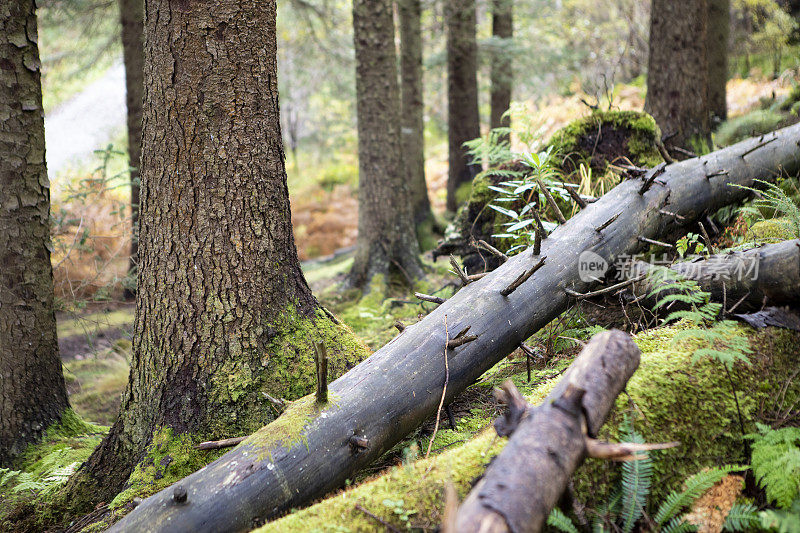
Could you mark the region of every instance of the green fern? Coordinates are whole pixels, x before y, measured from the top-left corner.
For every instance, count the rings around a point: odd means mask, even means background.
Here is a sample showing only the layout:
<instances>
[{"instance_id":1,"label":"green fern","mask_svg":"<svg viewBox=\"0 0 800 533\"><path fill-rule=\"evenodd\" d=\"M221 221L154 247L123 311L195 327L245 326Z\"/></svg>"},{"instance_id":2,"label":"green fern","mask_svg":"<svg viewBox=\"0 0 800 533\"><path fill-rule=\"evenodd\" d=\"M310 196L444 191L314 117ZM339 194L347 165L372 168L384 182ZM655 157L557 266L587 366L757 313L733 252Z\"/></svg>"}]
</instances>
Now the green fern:
<instances>
[{"instance_id":1,"label":"green fern","mask_svg":"<svg viewBox=\"0 0 800 533\"><path fill-rule=\"evenodd\" d=\"M753 440L752 449L752 468L759 485L765 489L768 498L776 502L778 506L785 509L790 507L800 494L800 428L790 427L774 430L759 424L759 433L747 436Z\"/></svg>"},{"instance_id":2,"label":"green fern","mask_svg":"<svg viewBox=\"0 0 800 533\"><path fill-rule=\"evenodd\" d=\"M727 320L714 323L722 310L721 304L710 301L710 293L701 290L696 281L687 279L670 269L663 267L653 267L649 272L651 283L655 288L649 293L651 297L666 292L657 302L655 308L664 308L674 303L681 303L686 308L670 312L664 320L665 323L681 320L689 323L694 327L680 331L673 338L673 344L678 344L684 341L693 341L700 345L692 353L693 362L705 357L718 361L730 370L736 361L749 364L748 354L752 352L748 338L739 332L735 322Z\"/></svg>"},{"instance_id":3,"label":"green fern","mask_svg":"<svg viewBox=\"0 0 800 533\"><path fill-rule=\"evenodd\" d=\"M650 490L653 466L650 458L646 455L644 459L622 462L622 508L621 515L623 523L622 529L626 533L630 533L638 520L642 516ZM639 434L630 425L626 430L625 442L644 443L643 437Z\"/></svg>"},{"instance_id":4,"label":"green fern","mask_svg":"<svg viewBox=\"0 0 800 533\"><path fill-rule=\"evenodd\" d=\"M741 531L750 531L754 529L760 521L759 514L756 507L750 503L736 503L729 512L723 526L724 531L738 532Z\"/></svg>"},{"instance_id":5,"label":"green fern","mask_svg":"<svg viewBox=\"0 0 800 533\"><path fill-rule=\"evenodd\" d=\"M796 499L789 510L766 510L759 513L760 525L762 528L780 533L800 533L800 499Z\"/></svg>"},{"instance_id":6,"label":"green fern","mask_svg":"<svg viewBox=\"0 0 800 533\"><path fill-rule=\"evenodd\" d=\"M779 185L761 180L753 180L762 185L762 190L740 185L733 185L740 188L748 190L756 194L756 199L753 203L753 207L744 207L741 211L753 214L760 218L764 218L761 209L773 210L776 213L781 213L786 216L789 221L789 226L795 237L800 239L800 208L784 191Z\"/></svg>"},{"instance_id":7,"label":"green fern","mask_svg":"<svg viewBox=\"0 0 800 533\"><path fill-rule=\"evenodd\" d=\"M674 517L670 522L665 525L660 529L660 533L677 533L692 532L697 530L697 526L686 521L685 517L682 516L678 517Z\"/></svg>"},{"instance_id":8,"label":"green fern","mask_svg":"<svg viewBox=\"0 0 800 533\"><path fill-rule=\"evenodd\" d=\"M734 466L724 466L696 474L687 479L685 483L685 488L681 491L672 491L660 506L654 517L655 522L662 527L668 521L678 518L678 513L690 506L711 487L728 475L731 471L742 470L744 467Z\"/></svg>"},{"instance_id":9,"label":"green fern","mask_svg":"<svg viewBox=\"0 0 800 533\"><path fill-rule=\"evenodd\" d=\"M557 529L565 533L579 533L578 529L575 527L570 518L565 515L559 508L555 507L552 510L547 520L547 525Z\"/></svg>"}]
</instances>

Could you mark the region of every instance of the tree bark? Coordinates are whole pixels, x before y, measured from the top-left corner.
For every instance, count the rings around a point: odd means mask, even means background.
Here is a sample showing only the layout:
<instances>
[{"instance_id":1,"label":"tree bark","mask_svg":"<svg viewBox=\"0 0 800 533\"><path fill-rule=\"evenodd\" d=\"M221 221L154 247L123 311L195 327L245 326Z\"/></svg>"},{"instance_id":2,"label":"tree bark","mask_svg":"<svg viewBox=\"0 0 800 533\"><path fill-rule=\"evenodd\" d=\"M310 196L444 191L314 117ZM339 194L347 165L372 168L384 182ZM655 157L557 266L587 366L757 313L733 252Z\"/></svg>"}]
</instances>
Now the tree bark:
<instances>
[{"instance_id":1,"label":"tree bark","mask_svg":"<svg viewBox=\"0 0 800 533\"><path fill-rule=\"evenodd\" d=\"M703 214L747 198L747 191L729 184L753 185L755 179L772 179L783 172L792 173L800 170L800 125L795 125L758 139L750 139L706 156L670 165L649 190L640 195L641 179L625 181L559 227L541 243L541 258L533 255L531 248L513 257L481 279L467 285L416 324L410 326L365 361L329 385L329 394L336 400L311 412L288 408L283 427L304 412L303 429L277 443L271 437L276 431L276 425L265 426L229 453L178 483L191 495L188 503L175 505L169 488L147 499L115 526L114 531L135 531L146 528L152 531L243 531L255 521L273 518L342 486L345 480L370 464L436 412L448 377L444 400L447 404L528 337L567 309L570 299L565 289L586 290L594 284L581 281L579 267L582 252L591 251L608 263L649 246L642 238L671 239L686 232L689 224ZM447 349L448 372L444 360L445 346L467 328L475 339ZM708 177L724 169L728 173ZM517 288L505 296L512 284ZM678 219L664 210L684 217Z\"/></svg>"},{"instance_id":2,"label":"tree bark","mask_svg":"<svg viewBox=\"0 0 800 533\"><path fill-rule=\"evenodd\" d=\"M708 69L708 98L712 119L712 123L717 124L727 120L727 107L726 88L728 77L728 56L730 25L730 0L708 0L708 26L707 47Z\"/></svg>"},{"instance_id":3,"label":"tree bark","mask_svg":"<svg viewBox=\"0 0 800 533\"><path fill-rule=\"evenodd\" d=\"M458 510L454 530L461 532L540 532L550 513L561 497L572 475L587 455L586 438L596 436L614 406L615 401L639 365L640 351L628 334L618 330L612 330L595 336L570 366L566 374L542 403L536 407L529 404L514 405L511 413L515 418L507 422L501 419L494 425L501 424L505 436L512 431L508 442L502 452L494 459Z\"/></svg>"},{"instance_id":4,"label":"tree bark","mask_svg":"<svg viewBox=\"0 0 800 533\"><path fill-rule=\"evenodd\" d=\"M355 287L366 287L375 275L401 274L408 281L420 277L422 272L410 198L410 185L401 169L400 100L394 39L394 24L391 0L356 0L353 5L354 40L356 57L356 75L359 165L359 215L357 249L353 265L348 278L348 285Z\"/></svg>"},{"instance_id":5,"label":"tree bark","mask_svg":"<svg viewBox=\"0 0 800 533\"><path fill-rule=\"evenodd\" d=\"M506 50L498 50L493 58L491 68L491 109L490 128L510 127L510 118L503 119L503 114L510 108L512 92L513 72L513 62ZM513 36L513 0L492 0L492 32L499 45L508 46ZM504 136L507 141L508 136Z\"/></svg>"},{"instance_id":6,"label":"tree bark","mask_svg":"<svg viewBox=\"0 0 800 533\"><path fill-rule=\"evenodd\" d=\"M691 143L701 141L710 145L708 82L709 78L707 56L708 16L708 0L689 0L681 3L668 0L653 0L651 12L649 58L645 110L652 115L671 144L683 148L691 148Z\"/></svg>"},{"instance_id":7,"label":"tree bark","mask_svg":"<svg viewBox=\"0 0 800 533\"><path fill-rule=\"evenodd\" d=\"M478 104L477 69L476 12L475 0L446 0L448 91L448 158L447 209L454 212L458 206L457 192L462 185L469 183L481 170L480 165L470 164L464 143L480 136L480 122Z\"/></svg>"},{"instance_id":8,"label":"tree bark","mask_svg":"<svg viewBox=\"0 0 800 533\"><path fill-rule=\"evenodd\" d=\"M142 111L144 87L143 82L144 39L143 35L144 25L143 0L119 0L121 31L126 78L126 96L128 144L131 192L130 202L132 231L128 275L135 280L138 267L138 233L140 186L141 149L142 135ZM125 292L126 298L135 295L135 287L126 287Z\"/></svg>"},{"instance_id":9,"label":"tree bark","mask_svg":"<svg viewBox=\"0 0 800 533\"><path fill-rule=\"evenodd\" d=\"M796 239L742 251L714 255L702 260L677 263L669 268L684 278L696 281L701 290L710 293L713 301L727 304L725 311L736 305L736 312L757 310L766 305L776 306L800 303L800 240ZM654 288L662 287L657 295L645 297L645 305L653 305L672 292L667 285L654 283L654 279L648 278L635 284L633 289L634 295L649 295ZM632 277L647 273L651 267L645 262L636 262L631 272Z\"/></svg>"},{"instance_id":10,"label":"tree bark","mask_svg":"<svg viewBox=\"0 0 800 533\"><path fill-rule=\"evenodd\" d=\"M276 72L276 1L226 0L208 4L147 0L140 245L140 263L130 376L116 423L71 484L73 499L86 498L89 502L108 501L120 490L155 434L187 435L196 442L247 435L275 417L263 393L293 399L314 389L313 340L326 343L330 375L341 374L356 358L345 343L350 331L333 324L322 312L303 277L294 243L280 129Z\"/></svg>"},{"instance_id":11,"label":"tree bark","mask_svg":"<svg viewBox=\"0 0 800 533\"><path fill-rule=\"evenodd\" d=\"M403 162L402 166L408 176L414 223L418 227L422 224L432 224L433 218L425 176L424 137L423 55L423 44L421 28L421 0L398 0L401 43L401 104L402 125L401 130Z\"/></svg>"},{"instance_id":12,"label":"tree bark","mask_svg":"<svg viewBox=\"0 0 800 533\"><path fill-rule=\"evenodd\" d=\"M58 348L54 307L54 291L50 252L52 248L49 223L50 195L45 160L45 144L36 12L34 0L11 0L0 5L0 266L0 415L0 465L7 465L30 443L37 441L51 424L59 421L65 409L69 407Z\"/></svg>"}]
</instances>

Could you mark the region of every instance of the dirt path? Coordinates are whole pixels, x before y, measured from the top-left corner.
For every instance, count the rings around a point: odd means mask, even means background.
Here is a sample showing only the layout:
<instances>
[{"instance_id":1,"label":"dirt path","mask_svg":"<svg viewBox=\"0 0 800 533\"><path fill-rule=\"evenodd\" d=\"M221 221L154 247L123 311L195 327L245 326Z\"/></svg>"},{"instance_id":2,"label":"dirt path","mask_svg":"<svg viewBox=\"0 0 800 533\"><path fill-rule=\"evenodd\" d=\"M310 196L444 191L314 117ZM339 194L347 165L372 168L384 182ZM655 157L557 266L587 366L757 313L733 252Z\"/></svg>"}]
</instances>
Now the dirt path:
<instances>
[{"instance_id":1,"label":"dirt path","mask_svg":"<svg viewBox=\"0 0 800 533\"><path fill-rule=\"evenodd\" d=\"M51 179L62 171L86 161L92 157L94 150L101 149L125 126L126 112L125 98L126 94L124 65L119 61L107 71L101 78L87 86L82 92L60 105L45 117L45 134L48 174Z\"/></svg>"}]
</instances>

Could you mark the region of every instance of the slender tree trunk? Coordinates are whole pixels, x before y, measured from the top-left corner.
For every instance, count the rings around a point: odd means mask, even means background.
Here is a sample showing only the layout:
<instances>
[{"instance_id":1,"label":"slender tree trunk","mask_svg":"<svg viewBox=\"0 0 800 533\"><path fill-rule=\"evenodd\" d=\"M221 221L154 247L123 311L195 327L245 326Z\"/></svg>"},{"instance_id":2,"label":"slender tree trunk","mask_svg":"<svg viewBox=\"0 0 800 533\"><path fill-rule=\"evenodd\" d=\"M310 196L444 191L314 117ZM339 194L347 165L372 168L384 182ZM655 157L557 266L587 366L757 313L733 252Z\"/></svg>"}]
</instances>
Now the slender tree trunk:
<instances>
[{"instance_id":1,"label":"slender tree trunk","mask_svg":"<svg viewBox=\"0 0 800 533\"><path fill-rule=\"evenodd\" d=\"M50 203L45 157L45 145L36 13L34 0L10 0L0 5L0 266L0 415L0 465L6 465L30 443L35 442L52 423L59 421L68 404L58 348L54 307L53 275L50 259L51 243L49 225Z\"/></svg>"},{"instance_id":2,"label":"slender tree trunk","mask_svg":"<svg viewBox=\"0 0 800 533\"><path fill-rule=\"evenodd\" d=\"M463 144L480 136L480 123L478 105L477 70L476 16L475 0L447 0L446 7L448 84L448 113L449 165L447 191L447 210L455 211L458 206L457 192L460 186L471 181L480 170L480 165L470 164Z\"/></svg>"},{"instance_id":3,"label":"slender tree trunk","mask_svg":"<svg viewBox=\"0 0 800 533\"><path fill-rule=\"evenodd\" d=\"M506 50L498 50L493 59L491 67L491 113L490 128L509 127L511 121L507 118L503 120L503 114L509 109L511 102L513 74L513 64ZM493 36L498 40L498 44L509 45L513 36L513 0L492 0L492 28Z\"/></svg>"},{"instance_id":4,"label":"slender tree trunk","mask_svg":"<svg viewBox=\"0 0 800 533\"><path fill-rule=\"evenodd\" d=\"M728 54L730 27L730 0L708 0L708 31L707 46L708 68L708 98L713 122L718 123L727 119L727 109L726 88L728 77Z\"/></svg>"},{"instance_id":5,"label":"slender tree trunk","mask_svg":"<svg viewBox=\"0 0 800 533\"><path fill-rule=\"evenodd\" d=\"M414 228L409 184L401 167L400 100L394 39L394 24L391 0L356 0L353 5L354 40L356 56L356 73L359 169L359 218L357 250L353 266L349 274L348 285L362 288L376 275L387 275L395 271L410 280L422 275L418 244Z\"/></svg>"},{"instance_id":6,"label":"slender tree trunk","mask_svg":"<svg viewBox=\"0 0 800 533\"><path fill-rule=\"evenodd\" d=\"M105 502L119 491L155 436L202 441L248 434L275 417L262 393L293 399L314 389L313 340L325 342L331 375L338 375L357 360L349 330L333 324L319 307L302 274L293 238L279 116L276 70L276 0L228 0L199 4L164 0L146 0L145 82L140 233L140 260L131 372L118 419L72 484L74 498Z\"/></svg>"},{"instance_id":7,"label":"slender tree trunk","mask_svg":"<svg viewBox=\"0 0 800 533\"><path fill-rule=\"evenodd\" d=\"M401 43L401 92L402 102L401 133L403 157L403 167L408 175L413 212L414 222L417 227L433 220L425 176L424 139L424 108L423 85L423 45L421 29L421 0L398 0Z\"/></svg>"},{"instance_id":8,"label":"slender tree trunk","mask_svg":"<svg viewBox=\"0 0 800 533\"><path fill-rule=\"evenodd\" d=\"M688 0L682 3L669 0L653 0L651 12L650 37L650 49L645 110L653 116L672 145L687 148L693 140L708 141L710 136L708 92L707 38L708 0Z\"/></svg>"},{"instance_id":9,"label":"slender tree trunk","mask_svg":"<svg viewBox=\"0 0 800 533\"><path fill-rule=\"evenodd\" d=\"M122 30L123 55L126 75L126 91L128 143L131 191L131 211L132 233L129 263L129 276L135 280L138 264L138 229L139 211L141 150L143 89L143 29L144 23L143 0L119 0L120 17ZM126 297L132 297L135 293L135 288L126 286L125 293Z\"/></svg>"}]
</instances>

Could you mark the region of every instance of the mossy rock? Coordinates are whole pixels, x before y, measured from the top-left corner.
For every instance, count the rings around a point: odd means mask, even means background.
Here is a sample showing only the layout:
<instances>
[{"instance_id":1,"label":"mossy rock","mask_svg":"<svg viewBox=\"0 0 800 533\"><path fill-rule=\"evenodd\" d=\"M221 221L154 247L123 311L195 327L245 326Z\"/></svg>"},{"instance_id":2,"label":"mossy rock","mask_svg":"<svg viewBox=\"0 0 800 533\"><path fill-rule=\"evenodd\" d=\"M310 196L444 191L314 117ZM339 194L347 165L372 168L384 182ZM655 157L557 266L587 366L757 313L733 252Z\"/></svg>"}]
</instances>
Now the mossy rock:
<instances>
[{"instance_id":1,"label":"mossy rock","mask_svg":"<svg viewBox=\"0 0 800 533\"><path fill-rule=\"evenodd\" d=\"M563 158L563 169L566 175L574 173L581 163L587 164L595 174L604 174L609 164L630 163L642 167L653 167L663 161L656 144L661 135L660 130L652 116L644 112L630 111L595 111L589 115L575 120L553 134L548 145Z\"/></svg>"},{"instance_id":2,"label":"mossy rock","mask_svg":"<svg viewBox=\"0 0 800 533\"><path fill-rule=\"evenodd\" d=\"M511 245L508 239L498 239L491 236L503 231L502 223L508 222L508 218L488 206L498 193L489 188L509 179L505 174L486 171L475 177L471 184L467 201L461 204L452 223L446 228L444 238L433 252L434 261L437 257L453 254L462 257L466 268L470 273L481 272L485 266L489 271L500 265L497 258L485 252L477 250L470 245L471 241L484 240L505 253ZM519 172L526 172L528 167L519 161L499 166L499 170L509 170ZM522 202L503 204L508 209L520 210L523 206Z\"/></svg>"},{"instance_id":3,"label":"mossy rock","mask_svg":"<svg viewBox=\"0 0 800 533\"><path fill-rule=\"evenodd\" d=\"M757 222L748 229L745 240L750 242L765 243L774 243L794 239L798 237L793 230L793 226L789 220L785 218L776 218L772 219L768 219Z\"/></svg>"},{"instance_id":4,"label":"mossy rock","mask_svg":"<svg viewBox=\"0 0 800 533\"><path fill-rule=\"evenodd\" d=\"M673 344L674 335L686 326L678 325L638 334L635 339L642 351L641 365L626 387L639 415L635 426L648 442L681 441L679 448L653 454L654 473L651 503L658 504L668 492L679 487L687 477L706 467L724 464L741 464L746 461L736 405L725 370L719 363L707 360L693 363L686 346ZM398 528L434 528L442 522L445 485L452 483L460 500L464 498L493 456L501 451L506 439L496 439L492 428L486 428L462 446L450 447L438 455L395 467L355 487L347 489L303 510L296 511L259 529L258 533L303 531L320 532L346 532L371 531L378 527L376 521L357 509L358 505ZM785 386L784 405L790 405L800 397L800 384L788 380L799 359L796 348L800 334L774 328L758 331L742 326L738 331L748 333L753 351L750 366L739 365L731 372L747 433L755 431L755 421L766 421L773 417ZM578 498L590 508L602 503L619 478L618 464L589 459L575 474L575 485ZM631 409L627 395L622 395L603 432L603 437L616 438L622 419ZM560 378L553 376L525 396L534 404L541 402Z\"/></svg>"}]
</instances>

